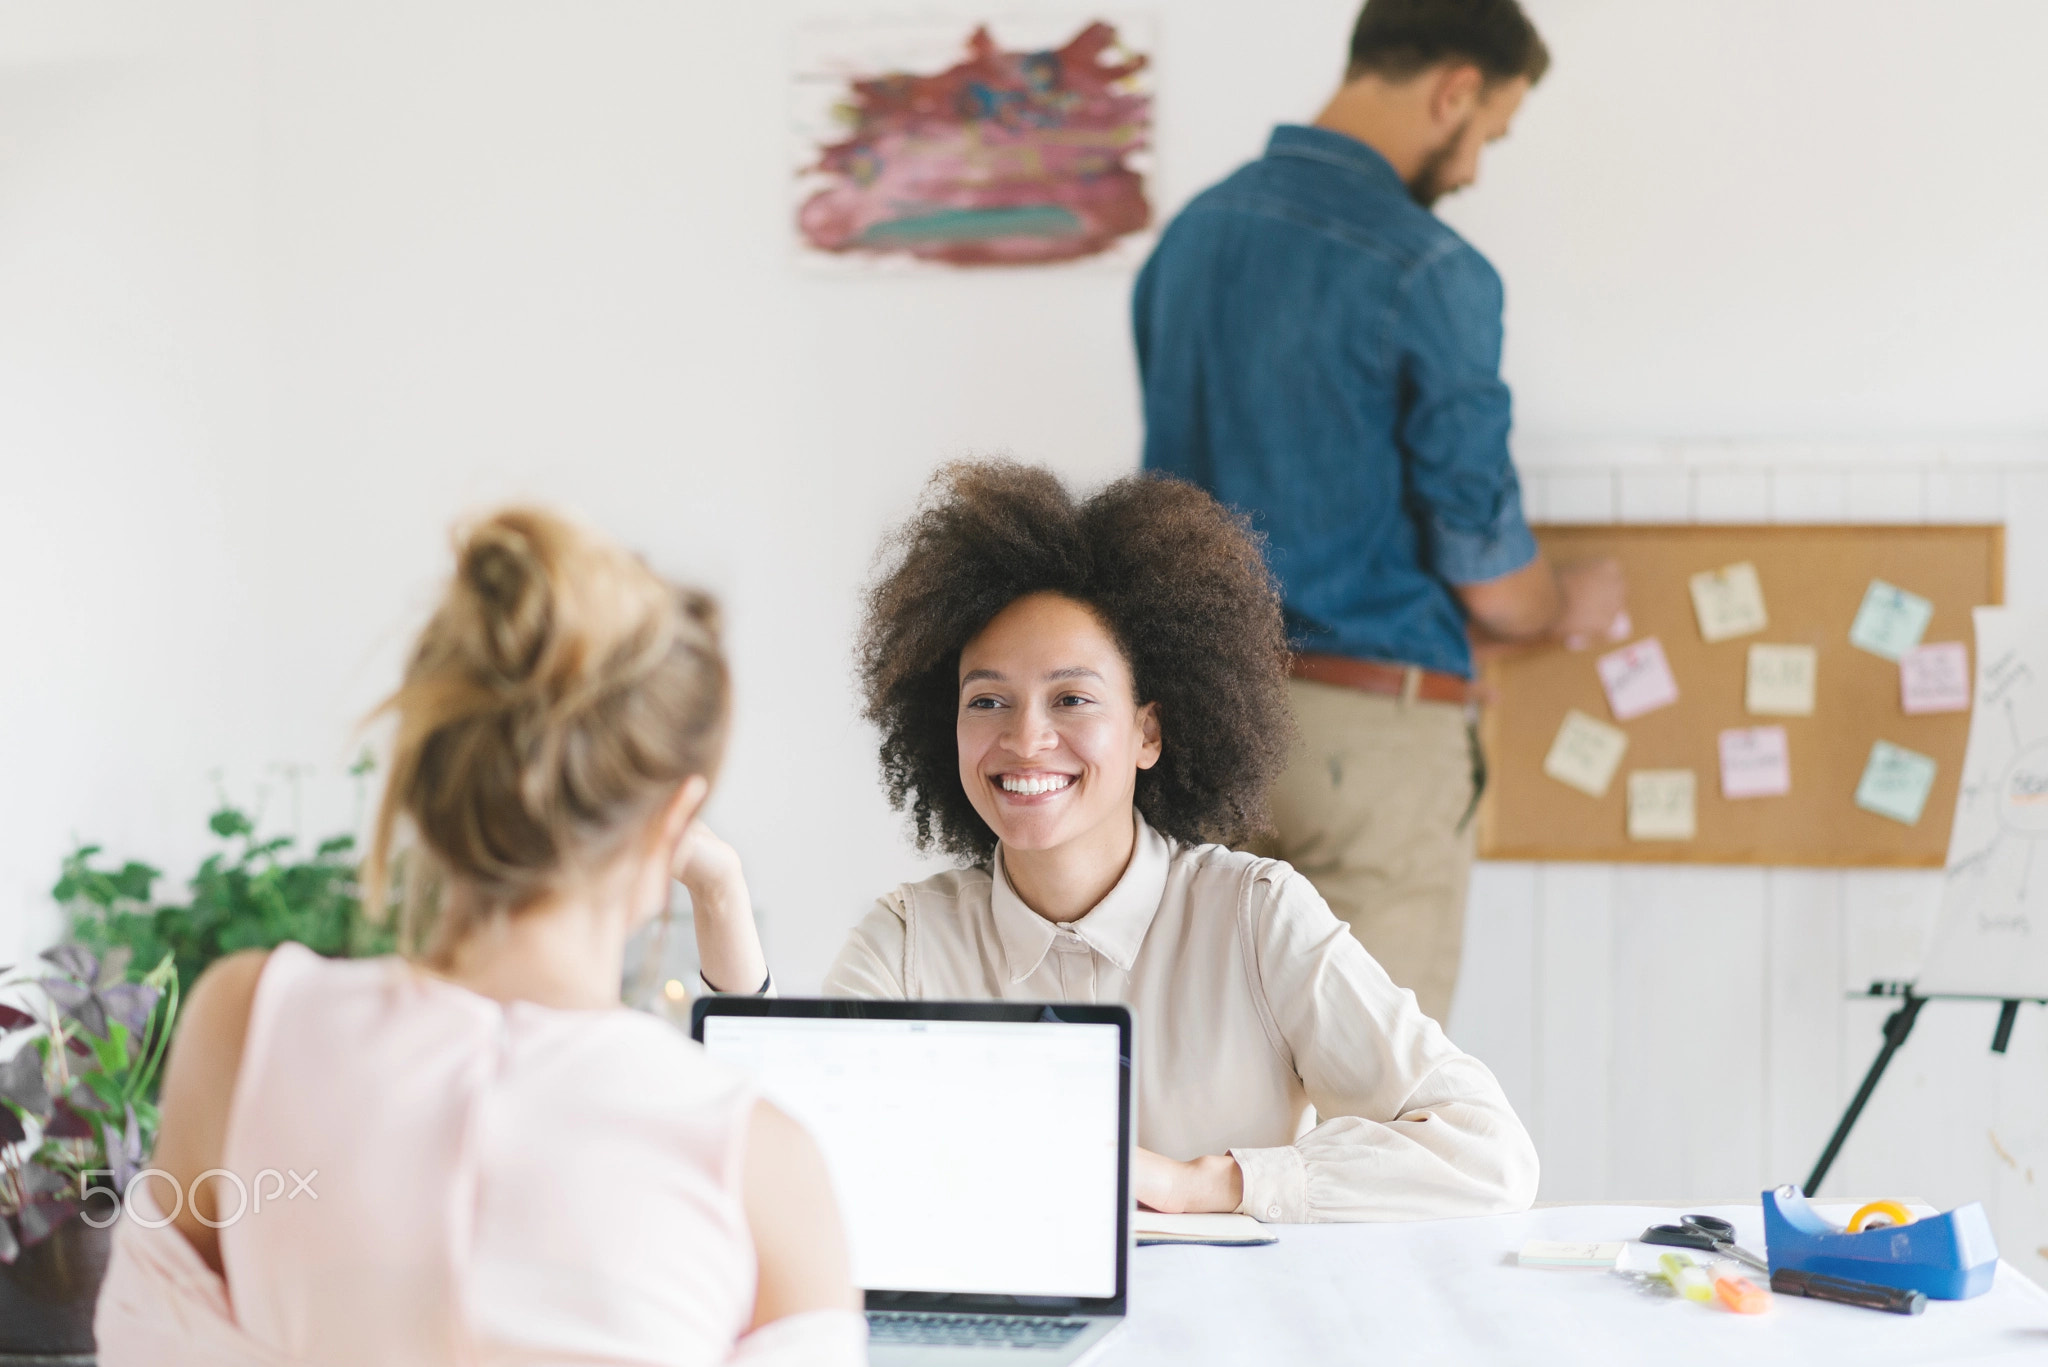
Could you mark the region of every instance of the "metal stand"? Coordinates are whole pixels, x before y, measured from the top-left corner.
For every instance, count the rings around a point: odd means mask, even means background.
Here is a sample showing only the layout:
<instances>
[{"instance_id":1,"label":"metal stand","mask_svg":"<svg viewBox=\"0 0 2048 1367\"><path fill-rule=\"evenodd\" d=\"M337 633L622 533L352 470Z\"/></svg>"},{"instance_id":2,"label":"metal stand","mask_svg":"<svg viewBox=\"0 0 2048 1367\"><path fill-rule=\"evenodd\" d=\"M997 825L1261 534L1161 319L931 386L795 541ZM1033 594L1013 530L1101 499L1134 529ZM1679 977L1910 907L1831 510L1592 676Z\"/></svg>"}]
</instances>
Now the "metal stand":
<instances>
[{"instance_id":1,"label":"metal stand","mask_svg":"<svg viewBox=\"0 0 2048 1367\"><path fill-rule=\"evenodd\" d=\"M1895 1053L1902 1047L1912 1030L1922 1007L1932 1000L2000 1000L2002 1009L1991 1046L1993 1053L2005 1054L2022 1000L2048 1004L2048 998L2005 999L1964 994L1915 994L1910 983L1873 982L1864 997L1896 997L1902 1002L1883 1026L1884 1042L1802 1190L1806 1197L1813 1198Z\"/></svg>"}]
</instances>

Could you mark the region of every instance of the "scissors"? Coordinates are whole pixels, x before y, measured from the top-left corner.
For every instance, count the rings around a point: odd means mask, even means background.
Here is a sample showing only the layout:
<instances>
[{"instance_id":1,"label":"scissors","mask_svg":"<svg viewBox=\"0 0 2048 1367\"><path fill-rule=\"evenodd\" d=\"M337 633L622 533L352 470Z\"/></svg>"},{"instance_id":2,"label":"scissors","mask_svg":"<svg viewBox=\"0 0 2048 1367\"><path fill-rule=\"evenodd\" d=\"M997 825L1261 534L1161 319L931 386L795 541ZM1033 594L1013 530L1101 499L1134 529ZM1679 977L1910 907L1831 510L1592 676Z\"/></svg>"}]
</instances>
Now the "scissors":
<instances>
[{"instance_id":1,"label":"scissors","mask_svg":"<svg viewBox=\"0 0 2048 1367\"><path fill-rule=\"evenodd\" d=\"M1735 1228L1729 1221L1706 1215L1686 1215L1678 1225L1657 1225L1646 1230L1642 1238L1644 1243L1714 1251L1741 1261L1759 1272L1769 1273L1768 1261L1734 1244Z\"/></svg>"}]
</instances>

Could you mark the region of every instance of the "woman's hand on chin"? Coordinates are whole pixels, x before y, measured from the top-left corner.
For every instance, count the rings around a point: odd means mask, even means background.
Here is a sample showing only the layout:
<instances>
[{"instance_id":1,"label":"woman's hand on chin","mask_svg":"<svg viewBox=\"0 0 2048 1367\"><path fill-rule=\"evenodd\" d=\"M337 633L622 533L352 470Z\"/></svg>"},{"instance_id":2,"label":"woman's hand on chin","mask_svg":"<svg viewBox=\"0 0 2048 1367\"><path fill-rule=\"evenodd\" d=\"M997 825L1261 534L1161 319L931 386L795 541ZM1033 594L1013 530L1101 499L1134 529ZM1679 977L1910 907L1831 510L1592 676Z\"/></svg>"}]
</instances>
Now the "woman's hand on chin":
<instances>
[{"instance_id":1,"label":"woman's hand on chin","mask_svg":"<svg viewBox=\"0 0 2048 1367\"><path fill-rule=\"evenodd\" d=\"M1184 1162L1165 1157L1142 1147L1134 1151L1132 1178L1136 1200L1147 1209L1169 1213L1233 1212L1243 1200L1243 1175L1235 1159L1229 1155L1211 1155Z\"/></svg>"},{"instance_id":2,"label":"woman's hand on chin","mask_svg":"<svg viewBox=\"0 0 2048 1367\"><path fill-rule=\"evenodd\" d=\"M751 908L751 901L737 851L700 821L693 822L679 843L671 865L671 874L690 893L700 966L705 981L721 991L745 994L757 991L767 980L768 972Z\"/></svg>"}]
</instances>

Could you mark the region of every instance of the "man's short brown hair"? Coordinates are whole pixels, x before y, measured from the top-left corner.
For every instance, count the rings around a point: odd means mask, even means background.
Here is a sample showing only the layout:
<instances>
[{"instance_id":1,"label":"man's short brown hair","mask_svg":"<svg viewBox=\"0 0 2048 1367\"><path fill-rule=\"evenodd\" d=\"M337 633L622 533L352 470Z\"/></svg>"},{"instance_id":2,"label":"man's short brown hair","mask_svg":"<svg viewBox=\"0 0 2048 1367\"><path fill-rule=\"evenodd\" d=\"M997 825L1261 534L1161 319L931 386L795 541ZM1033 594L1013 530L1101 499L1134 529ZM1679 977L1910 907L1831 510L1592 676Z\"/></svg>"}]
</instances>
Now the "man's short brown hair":
<instances>
[{"instance_id":1,"label":"man's short brown hair","mask_svg":"<svg viewBox=\"0 0 2048 1367\"><path fill-rule=\"evenodd\" d=\"M1474 64L1488 83L1524 77L1534 85L1548 70L1550 53L1517 0L1367 0L1352 34L1348 80L1371 74L1400 81L1446 61Z\"/></svg>"}]
</instances>

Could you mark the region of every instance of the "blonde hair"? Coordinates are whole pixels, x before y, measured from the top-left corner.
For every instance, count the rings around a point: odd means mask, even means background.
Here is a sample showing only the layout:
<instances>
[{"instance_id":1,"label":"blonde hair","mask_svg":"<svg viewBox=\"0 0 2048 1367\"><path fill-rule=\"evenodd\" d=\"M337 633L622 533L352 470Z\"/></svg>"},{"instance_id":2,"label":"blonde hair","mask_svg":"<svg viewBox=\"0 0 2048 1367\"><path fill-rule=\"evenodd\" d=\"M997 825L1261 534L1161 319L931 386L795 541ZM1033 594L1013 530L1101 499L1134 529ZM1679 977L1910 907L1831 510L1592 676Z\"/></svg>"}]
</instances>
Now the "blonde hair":
<instances>
[{"instance_id":1,"label":"blonde hair","mask_svg":"<svg viewBox=\"0 0 2048 1367\"><path fill-rule=\"evenodd\" d=\"M361 876L365 908L383 915L401 823L417 843L406 855L399 941L409 954L440 962L470 932L495 917L516 912L614 858L621 844L691 775L713 776L724 747L730 684L713 599L667 584L625 550L547 510L510 507L455 532L456 574L418 640L399 688L373 713L397 718L388 776Z\"/></svg>"}]
</instances>

